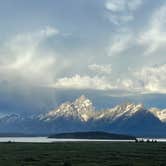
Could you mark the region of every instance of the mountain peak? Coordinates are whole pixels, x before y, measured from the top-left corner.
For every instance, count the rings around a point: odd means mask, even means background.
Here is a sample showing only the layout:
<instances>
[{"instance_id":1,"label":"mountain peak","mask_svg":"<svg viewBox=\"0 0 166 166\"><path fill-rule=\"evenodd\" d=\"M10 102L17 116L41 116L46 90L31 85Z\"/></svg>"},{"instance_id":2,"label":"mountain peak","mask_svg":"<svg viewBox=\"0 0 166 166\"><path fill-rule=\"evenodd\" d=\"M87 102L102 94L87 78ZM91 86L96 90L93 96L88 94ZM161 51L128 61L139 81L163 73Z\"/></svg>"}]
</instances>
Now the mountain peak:
<instances>
[{"instance_id":1,"label":"mountain peak","mask_svg":"<svg viewBox=\"0 0 166 166\"><path fill-rule=\"evenodd\" d=\"M165 133L166 129L166 109L162 110L155 108L147 108L142 104L126 103L110 108L104 110L96 111L95 110L91 101L83 95L73 101L63 103L55 109L44 114L41 114L36 117L32 118L23 117L23 118L16 115L10 114L12 115L0 118L0 130L4 130L4 129L13 127L22 129L20 126L24 129L28 128L31 132L31 127L33 124L37 129L42 131L40 132L54 132L86 130L87 131L93 130L113 131L125 133L125 132L140 135L144 134L148 135L152 134L161 134ZM30 129L25 125L30 125Z\"/></svg>"},{"instance_id":2,"label":"mountain peak","mask_svg":"<svg viewBox=\"0 0 166 166\"><path fill-rule=\"evenodd\" d=\"M111 119L111 121L116 120L120 118L129 118L136 114L138 112L142 111L146 111L146 110L142 104L141 104L126 103L119 105L116 106L116 107L106 110L105 110L100 113L99 112L99 116L95 118L100 119Z\"/></svg>"},{"instance_id":3,"label":"mountain peak","mask_svg":"<svg viewBox=\"0 0 166 166\"><path fill-rule=\"evenodd\" d=\"M79 106L88 107L93 105L90 99L87 98L83 95L81 95L80 97L75 100L74 105Z\"/></svg>"},{"instance_id":4,"label":"mountain peak","mask_svg":"<svg viewBox=\"0 0 166 166\"><path fill-rule=\"evenodd\" d=\"M81 95L80 97L75 100L75 104L77 102L82 103L88 100L90 101L85 95Z\"/></svg>"},{"instance_id":5,"label":"mountain peak","mask_svg":"<svg viewBox=\"0 0 166 166\"><path fill-rule=\"evenodd\" d=\"M129 103L125 103L127 104L123 104L116 107L118 108L123 112L121 113L126 113L130 115L132 115L139 111L141 111L146 110L143 104L139 104Z\"/></svg>"},{"instance_id":6,"label":"mountain peak","mask_svg":"<svg viewBox=\"0 0 166 166\"><path fill-rule=\"evenodd\" d=\"M79 100L86 100L87 99L85 95L81 95L78 99Z\"/></svg>"},{"instance_id":7,"label":"mountain peak","mask_svg":"<svg viewBox=\"0 0 166 166\"><path fill-rule=\"evenodd\" d=\"M66 102L62 104L56 109L47 113L44 117L43 117L43 115L41 119L52 120L50 119L55 119L61 117L69 119L71 118L74 119L80 119L81 121L85 121L89 120L92 116L94 110L92 102L87 98L83 95L82 95L73 102Z\"/></svg>"}]
</instances>

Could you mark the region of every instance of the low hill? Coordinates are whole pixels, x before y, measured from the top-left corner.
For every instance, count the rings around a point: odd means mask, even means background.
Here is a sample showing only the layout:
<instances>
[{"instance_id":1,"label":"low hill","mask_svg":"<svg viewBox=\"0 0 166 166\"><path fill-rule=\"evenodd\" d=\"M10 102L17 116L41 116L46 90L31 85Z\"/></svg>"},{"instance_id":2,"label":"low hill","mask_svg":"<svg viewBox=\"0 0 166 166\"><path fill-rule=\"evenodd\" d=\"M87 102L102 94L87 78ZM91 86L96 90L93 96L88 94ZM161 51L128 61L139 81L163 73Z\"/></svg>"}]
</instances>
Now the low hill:
<instances>
[{"instance_id":1,"label":"low hill","mask_svg":"<svg viewBox=\"0 0 166 166\"><path fill-rule=\"evenodd\" d=\"M133 140L137 139L133 136L125 135L118 134L114 134L105 132L99 132L95 131L97 132L75 132L67 133L63 133L51 135L50 134L49 138L60 138L64 139L62 138L73 139L105 139L120 140Z\"/></svg>"}]
</instances>

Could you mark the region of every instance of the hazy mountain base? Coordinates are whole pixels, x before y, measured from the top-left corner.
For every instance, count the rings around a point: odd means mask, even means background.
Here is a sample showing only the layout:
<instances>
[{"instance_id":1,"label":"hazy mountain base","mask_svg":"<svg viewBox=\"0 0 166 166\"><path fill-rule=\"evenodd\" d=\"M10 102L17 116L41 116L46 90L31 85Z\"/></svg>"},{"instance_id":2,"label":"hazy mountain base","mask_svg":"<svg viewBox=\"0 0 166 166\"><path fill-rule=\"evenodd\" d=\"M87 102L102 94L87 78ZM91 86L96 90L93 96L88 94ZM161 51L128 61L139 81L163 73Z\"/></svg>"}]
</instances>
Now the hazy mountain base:
<instances>
[{"instance_id":1,"label":"hazy mountain base","mask_svg":"<svg viewBox=\"0 0 166 166\"><path fill-rule=\"evenodd\" d=\"M0 125L0 132L3 133L20 133L36 135L48 135L58 133L66 132L87 131L102 131L120 134L125 134L129 135L142 136L161 137L165 137L166 135L166 125L162 124L152 117L153 121L149 120L149 121L144 117L145 118L140 117L140 119L135 120L134 116L133 118L132 118L128 120L120 120L114 123L110 124L109 122L105 121L96 121L82 122L71 119L65 120L67 119L59 118L50 122L45 122L37 120L29 120L13 122L8 124L4 123ZM147 119L149 119L148 116Z\"/></svg>"}]
</instances>

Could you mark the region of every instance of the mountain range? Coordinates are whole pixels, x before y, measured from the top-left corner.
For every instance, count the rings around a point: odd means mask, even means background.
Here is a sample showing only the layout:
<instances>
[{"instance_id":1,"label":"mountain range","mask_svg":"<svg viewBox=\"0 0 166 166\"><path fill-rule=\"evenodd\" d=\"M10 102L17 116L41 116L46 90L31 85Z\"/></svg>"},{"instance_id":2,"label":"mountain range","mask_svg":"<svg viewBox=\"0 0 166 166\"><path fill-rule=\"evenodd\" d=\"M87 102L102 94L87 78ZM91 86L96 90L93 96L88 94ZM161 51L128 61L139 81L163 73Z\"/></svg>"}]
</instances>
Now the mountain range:
<instances>
[{"instance_id":1,"label":"mountain range","mask_svg":"<svg viewBox=\"0 0 166 166\"><path fill-rule=\"evenodd\" d=\"M83 95L72 102L67 102L63 103L57 108L46 113L33 116L23 116L16 114L11 114L5 115L0 117L0 133L22 133L40 135L59 133L66 132L89 131L102 131L120 134L126 134L138 136L164 137L166 136L166 109L161 110L157 108L150 108L148 109L143 106L143 104L139 104L127 103L115 106L114 108L110 108L102 110L96 110L91 101Z\"/></svg>"}]
</instances>

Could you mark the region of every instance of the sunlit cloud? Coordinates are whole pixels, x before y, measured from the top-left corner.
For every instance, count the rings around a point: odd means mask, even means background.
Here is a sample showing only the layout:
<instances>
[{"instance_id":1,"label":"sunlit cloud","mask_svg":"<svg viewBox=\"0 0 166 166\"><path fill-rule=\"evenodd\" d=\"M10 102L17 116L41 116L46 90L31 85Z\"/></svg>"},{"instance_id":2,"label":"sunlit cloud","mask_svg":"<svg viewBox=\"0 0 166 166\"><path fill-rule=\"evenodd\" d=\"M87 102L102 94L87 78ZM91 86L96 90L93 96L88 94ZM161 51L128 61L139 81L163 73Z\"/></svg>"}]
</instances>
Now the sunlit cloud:
<instances>
[{"instance_id":1,"label":"sunlit cloud","mask_svg":"<svg viewBox=\"0 0 166 166\"><path fill-rule=\"evenodd\" d=\"M96 73L103 74L111 74L112 72L112 66L109 64L102 65L96 64L92 64L87 67L92 71Z\"/></svg>"},{"instance_id":2,"label":"sunlit cloud","mask_svg":"<svg viewBox=\"0 0 166 166\"><path fill-rule=\"evenodd\" d=\"M166 79L166 64L162 64L164 65L157 65L149 67L145 67L141 69L141 70L134 73L135 76L137 81L141 82L142 88L144 90L147 92L151 92L166 93L166 83L165 85Z\"/></svg>"},{"instance_id":3,"label":"sunlit cloud","mask_svg":"<svg viewBox=\"0 0 166 166\"><path fill-rule=\"evenodd\" d=\"M91 77L87 75L81 76L77 74L78 75L75 75L71 77L66 77L58 79L56 83L52 85L51 86L55 88L59 88L72 89L92 89L101 90L112 89L113 87L108 80L104 77L95 76Z\"/></svg>"}]
</instances>

